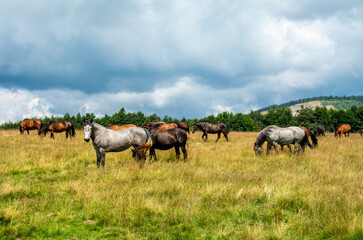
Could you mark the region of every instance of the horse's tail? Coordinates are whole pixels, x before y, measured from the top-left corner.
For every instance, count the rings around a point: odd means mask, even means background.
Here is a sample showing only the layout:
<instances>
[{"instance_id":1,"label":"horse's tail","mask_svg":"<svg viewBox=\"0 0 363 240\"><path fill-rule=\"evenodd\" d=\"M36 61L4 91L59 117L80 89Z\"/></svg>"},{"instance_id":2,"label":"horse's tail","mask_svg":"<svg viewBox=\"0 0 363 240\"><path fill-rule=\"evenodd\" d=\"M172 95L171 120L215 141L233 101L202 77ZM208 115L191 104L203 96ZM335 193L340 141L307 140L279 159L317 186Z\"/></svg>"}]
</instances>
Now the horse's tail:
<instances>
[{"instance_id":1,"label":"horse's tail","mask_svg":"<svg viewBox=\"0 0 363 240\"><path fill-rule=\"evenodd\" d=\"M309 130L308 129L312 142L313 142L313 146L315 149L318 145L318 140L315 135L314 133L313 133Z\"/></svg>"},{"instance_id":2,"label":"horse's tail","mask_svg":"<svg viewBox=\"0 0 363 240\"><path fill-rule=\"evenodd\" d=\"M73 124L71 124L71 136L75 136L75 129Z\"/></svg>"},{"instance_id":3,"label":"horse's tail","mask_svg":"<svg viewBox=\"0 0 363 240\"><path fill-rule=\"evenodd\" d=\"M304 131L304 136L301 142L301 144L303 147L304 148L307 144L311 149L310 145L311 146L310 142L309 142L307 133Z\"/></svg>"}]
</instances>

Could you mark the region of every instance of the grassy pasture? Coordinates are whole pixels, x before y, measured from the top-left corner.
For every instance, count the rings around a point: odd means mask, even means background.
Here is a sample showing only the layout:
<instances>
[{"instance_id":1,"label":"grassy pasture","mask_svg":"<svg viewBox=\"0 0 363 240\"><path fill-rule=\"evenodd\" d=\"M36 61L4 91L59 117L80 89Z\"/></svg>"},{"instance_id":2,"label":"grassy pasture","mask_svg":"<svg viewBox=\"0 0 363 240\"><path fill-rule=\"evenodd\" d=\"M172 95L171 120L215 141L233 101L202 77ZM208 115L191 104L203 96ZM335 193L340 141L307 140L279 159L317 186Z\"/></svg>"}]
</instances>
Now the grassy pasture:
<instances>
[{"instance_id":1,"label":"grassy pasture","mask_svg":"<svg viewBox=\"0 0 363 240\"><path fill-rule=\"evenodd\" d=\"M334 139L332 134L319 138L319 148L315 150L308 149L303 156L293 157L286 151L278 155L255 157L252 147L258 133L229 133L231 141L227 143L223 137L215 144L216 135L210 135L207 143L201 140L201 133L191 134L187 148L189 155L188 162L174 162L175 150L163 151L157 150L158 162L147 162L142 170L131 157L131 150L119 153L107 153L105 170L96 168L96 156L92 144L83 141L83 132L78 130L75 139L65 140L65 134L55 134L55 140L48 138L39 138L33 130L29 136L14 130L2 130L0 134L0 239L219 239L363 239L363 137L352 133L350 138Z\"/></svg>"}]
</instances>

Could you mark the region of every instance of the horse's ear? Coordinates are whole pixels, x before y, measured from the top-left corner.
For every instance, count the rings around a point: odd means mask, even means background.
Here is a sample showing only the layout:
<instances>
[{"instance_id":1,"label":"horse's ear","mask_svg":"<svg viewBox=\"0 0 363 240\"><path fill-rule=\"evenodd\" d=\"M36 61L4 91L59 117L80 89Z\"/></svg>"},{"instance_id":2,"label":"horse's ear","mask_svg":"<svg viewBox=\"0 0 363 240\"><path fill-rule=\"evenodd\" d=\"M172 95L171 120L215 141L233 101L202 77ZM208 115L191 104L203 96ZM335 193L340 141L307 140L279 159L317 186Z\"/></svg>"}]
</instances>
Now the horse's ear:
<instances>
[{"instance_id":1,"label":"horse's ear","mask_svg":"<svg viewBox=\"0 0 363 240\"><path fill-rule=\"evenodd\" d=\"M84 117L83 119L83 123L87 122L86 121Z\"/></svg>"}]
</instances>

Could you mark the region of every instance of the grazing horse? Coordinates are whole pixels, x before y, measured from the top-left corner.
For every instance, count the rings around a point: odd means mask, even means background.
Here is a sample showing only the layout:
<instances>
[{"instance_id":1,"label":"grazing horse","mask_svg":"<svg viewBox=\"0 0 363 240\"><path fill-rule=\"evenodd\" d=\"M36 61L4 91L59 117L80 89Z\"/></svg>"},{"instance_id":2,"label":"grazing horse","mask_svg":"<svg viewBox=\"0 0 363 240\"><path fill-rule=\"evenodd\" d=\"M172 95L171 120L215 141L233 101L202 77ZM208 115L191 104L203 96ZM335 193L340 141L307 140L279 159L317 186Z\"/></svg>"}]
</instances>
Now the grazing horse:
<instances>
[{"instance_id":1,"label":"grazing horse","mask_svg":"<svg viewBox=\"0 0 363 240\"><path fill-rule=\"evenodd\" d=\"M150 129L155 125L158 125L156 124L160 125L167 124L164 122L148 122L142 126L143 128Z\"/></svg>"},{"instance_id":2,"label":"grazing horse","mask_svg":"<svg viewBox=\"0 0 363 240\"><path fill-rule=\"evenodd\" d=\"M189 134L190 134L190 131L188 123L184 122L178 122L174 123L179 127L177 128L180 128L184 130Z\"/></svg>"},{"instance_id":3,"label":"grazing horse","mask_svg":"<svg viewBox=\"0 0 363 240\"><path fill-rule=\"evenodd\" d=\"M187 135L185 131L179 128L172 128L174 129L165 130L161 130L151 129L150 132L153 144L150 148L149 160L150 159L151 161L153 156L156 162L157 159L155 149L163 150L167 150L172 148L173 146L175 149L176 154L176 158L178 161L180 154L179 146L181 148L184 156L184 163L187 159L187 153L186 149Z\"/></svg>"},{"instance_id":4,"label":"grazing horse","mask_svg":"<svg viewBox=\"0 0 363 240\"><path fill-rule=\"evenodd\" d=\"M214 124L207 122L198 122L194 124L193 123L192 133L194 133L198 128L203 131L202 140L203 138L206 142L207 140L207 133L216 134L218 134L218 136L216 140L216 143L219 139L222 132L228 143L228 136L229 130L227 126L223 123L218 123ZM205 140L204 138L205 136Z\"/></svg>"},{"instance_id":5,"label":"grazing horse","mask_svg":"<svg viewBox=\"0 0 363 240\"><path fill-rule=\"evenodd\" d=\"M115 124L111 124L113 125L110 125L106 127L107 129L116 130L120 130L131 127L137 127L137 125L131 124L122 125L120 126Z\"/></svg>"},{"instance_id":6,"label":"grazing horse","mask_svg":"<svg viewBox=\"0 0 363 240\"><path fill-rule=\"evenodd\" d=\"M307 142L307 146L308 145L310 149L316 148L318 145L318 141L315 135L308 129L302 126L298 126L303 130L304 130L305 134L306 134L308 139L310 138L311 138L313 145L311 145L310 141L309 143L309 139ZM289 149L291 153L292 151L290 144L287 144L287 145ZM281 148L282 152L283 150L284 145L282 143Z\"/></svg>"},{"instance_id":7,"label":"grazing horse","mask_svg":"<svg viewBox=\"0 0 363 240\"><path fill-rule=\"evenodd\" d=\"M344 134L346 138L346 135L347 133L349 138L349 134L351 130L351 128L349 124L343 124L345 125L341 125L337 127L335 132L335 136L336 138L339 134L339 139L343 133Z\"/></svg>"},{"instance_id":8,"label":"grazing horse","mask_svg":"<svg viewBox=\"0 0 363 240\"><path fill-rule=\"evenodd\" d=\"M325 127L322 125L317 125L314 130L314 134L317 136L325 136Z\"/></svg>"},{"instance_id":9,"label":"grazing horse","mask_svg":"<svg viewBox=\"0 0 363 240\"><path fill-rule=\"evenodd\" d=\"M90 120L85 120L83 128L84 128L84 141L89 142L92 138L93 146L96 151L97 159L97 167L99 168L101 163L103 168L105 164L105 154L108 152L118 152L126 150L132 146L136 149L132 151L132 155L136 160L140 161L140 169L145 162L146 158L146 153L152 144L152 141L150 136L150 132L146 129L138 127L132 127L117 131L111 130L104 127L96 123L95 124L92 119Z\"/></svg>"},{"instance_id":10,"label":"grazing horse","mask_svg":"<svg viewBox=\"0 0 363 240\"><path fill-rule=\"evenodd\" d=\"M47 124L47 125L40 129L39 133L37 134L39 135L43 134L44 137L48 131L49 132L52 134L49 136L55 140L54 133L59 133L65 131L66 133L66 137L67 139L69 134L70 138L74 136L75 136L75 131L74 126L71 122L67 121L58 122L52 121Z\"/></svg>"},{"instance_id":11,"label":"grazing horse","mask_svg":"<svg viewBox=\"0 0 363 240\"><path fill-rule=\"evenodd\" d=\"M261 155L263 151L262 146L265 141L267 141L267 155L273 145L277 154L278 152L278 144L281 145L294 144L295 146L294 150L294 154L300 152L300 144L304 150L306 144L307 146L308 139L305 131L298 127L281 128L275 125L271 125L262 130L259 134L254 145L254 150L256 155Z\"/></svg>"},{"instance_id":12,"label":"grazing horse","mask_svg":"<svg viewBox=\"0 0 363 240\"><path fill-rule=\"evenodd\" d=\"M37 129L39 134L40 129L43 127L43 124L41 120L39 119L24 119L20 124L19 129L21 134L23 134L25 130L26 130L29 135L29 130L32 130Z\"/></svg>"}]
</instances>

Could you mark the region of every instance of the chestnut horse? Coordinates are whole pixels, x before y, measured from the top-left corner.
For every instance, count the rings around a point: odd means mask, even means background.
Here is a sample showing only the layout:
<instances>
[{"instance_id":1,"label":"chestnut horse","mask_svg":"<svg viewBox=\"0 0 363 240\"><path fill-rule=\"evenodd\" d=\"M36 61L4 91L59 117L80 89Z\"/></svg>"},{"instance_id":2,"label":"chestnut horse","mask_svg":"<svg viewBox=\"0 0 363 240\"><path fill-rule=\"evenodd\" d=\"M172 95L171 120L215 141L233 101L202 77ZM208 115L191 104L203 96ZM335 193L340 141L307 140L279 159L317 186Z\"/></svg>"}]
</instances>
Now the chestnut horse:
<instances>
[{"instance_id":1,"label":"chestnut horse","mask_svg":"<svg viewBox=\"0 0 363 240\"><path fill-rule=\"evenodd\" d=\"M180 155L180 151L179 148L181 148L184 156L184 163L187 159L187 154L188 154L185 147L188 138L186 132L183 130L179 128L175 128L166 130L157 130L153 127L150 131L151 138L153 143L151 147L150 146L149 160L152 160L153 156L156 162L157 159L155 149L166 150L170 149L174 147L175 149L176 154L176 158L178 161Z\"/></svg>"},{"instance_id":2,"label":"chestnut horse","mask_svg":"<svg viewBox=\"0 0 363 240\"><path fill-rule=\"evenodd\" d=\"M150 129L155 125L158 124L162 125L163 124L167 124L164 122L148 122L142 126L143 128Z\"/></svg>"},{"instance_id":3,"label":"chestnut horse","mask_svg":"<svg viewBox=\"0 0 363 240\"><path fill-rule=\"evenodd\" d=\"M43 124L41 120L39 119L24 119L20 124L19 129L21 134L23 134L25 130L26 130L29 135L29 130L32 130L37 129L39 134L40 129L43 127Z\"/></svg>"},{"instance_id":4,"label":"chestnut horse","mask_svg":"<svg viewBox=\"0 0 363 240\"><path fill-rule=\"evenodd\" d=\"M339 139L343 133L344 134L346 138L346 135L347 133L349 138L349 134L351 130L351 128L349 124L344 124L339 126L336 129L335 133L335 137L337 137L339 134Z\"/></svg>"},{"instance_id":5,"label":"chestnut horse","mask_svg":"<svg viewBox=\"0 0 363 240\"><path fill-rule=\"evenodd\" d=\"M158 124L160 123L153 125L151 129L164 130L172 129L177 128L178 128L178 125L174 123L166 124Z\"/></svg>"},{"instance_id":6,"label":"chestnut horse","mask_svg":"<svg viewBox=\"0 0 363 240\"><path fill-rule=\"evenodd\" d=\"M222 132L228 143L228 136L229 130L227 126L223 123L218 123L214 124L207 122L198 122L194 124L192 129L192 133L194 133L198 128L203 131L202 140L203 138L206 142L207 140L207 133L215 134L219 134L218 135L216 142L219 140L219 139ZM204 138L205 136L205 140Z\"/></svg>"},{"instance_id":7,"label":"chestnut horse","mask_svg":"<svg viewBox=\"0 0 363 240\"><path fill-rule=\"evenodd\" d=\"M184 130L189 134L190 134L190 131L188 123L184 122L178 122L174 123L179 127L177 128L180 128Z\"/></svg>"},{"instance_id":8,"label":"chestnut horse","mask_svg":"<svg viewBox=\"0 0 363 240\"><path fill-rule=\"evenodd\" d=\"M54 132L59 133L65 131L66 131L66 138L68 138L68 134L71 136L69 137L75 136L75 131L74 127L72 123L68 121L64 121L60 122L50 121L45 127L41 128L41 129L38 134L42 134L45 136L47 132L51 132L51 138L55 139L54 136Z\"/></svg>"},{"instance_id":9,"label":"chestnut horse","mask_svg":"<svg viewBox=\"0 0 363 240\"><path fill-rule=\"evenodd\" d=\"M137 125L131 124L122 125L120 126L115 124L111 124L113 125L110 125L106 127L107 129L116 130L120 130L131 127L137 127Z\"/></svg>"}]
</instances>

